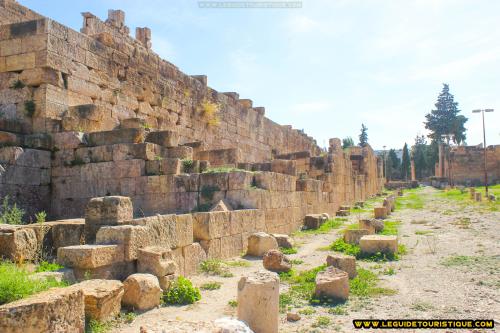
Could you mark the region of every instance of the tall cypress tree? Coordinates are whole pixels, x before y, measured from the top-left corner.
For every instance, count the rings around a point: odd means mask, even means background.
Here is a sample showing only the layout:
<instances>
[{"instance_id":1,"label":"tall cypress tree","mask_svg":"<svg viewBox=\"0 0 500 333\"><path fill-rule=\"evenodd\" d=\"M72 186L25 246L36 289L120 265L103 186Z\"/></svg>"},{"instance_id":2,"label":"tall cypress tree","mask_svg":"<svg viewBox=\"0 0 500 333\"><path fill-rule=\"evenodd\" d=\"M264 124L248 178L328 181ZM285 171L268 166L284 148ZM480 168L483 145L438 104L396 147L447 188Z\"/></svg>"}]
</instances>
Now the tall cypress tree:
<instances>
[{"instance_id":1,"label":"tall cypress tree","mask_svg":"<svg viewBox=\"0 0 500 333\"><path fill-rule=\"evenodd\" d=\"M367 145L368 141L367 129L369 129L363 124L362 123L361 132L359 136L359 144L361 147L365 147Z\"/></svg>"},{"instance_id":2,"label":"tall cypress tree","mask_svg":"<svg viewBox=\"0 0 500 333\"><path fill-rule=\"evenodd\" d=\"M460 111L458 108L458 103L454 101L454 96L450 93L448 84L443 84L443 88L435 105L436 109L431 111L430 113L426 115L425 128L432 132L428 135L434 143L442 141L442 135L449 134L453 134L454 136L453 141L457 144L464 142L466 138L466 128L464 126L468 119L463 115L459 115Z\"/></svg>"},{"instance_id":3,"label":"tall cypress tree","mask_svg":"<svg viewBox=\"0 0 500 333\"><path fill-rule=\"evenodd\" d=\"M402 157L401 170L401 175L402 179L407 180L408 180L410 174L411 164L408 147L406 143L405 142L403 149Z\"/></svg>"}]
</instances>

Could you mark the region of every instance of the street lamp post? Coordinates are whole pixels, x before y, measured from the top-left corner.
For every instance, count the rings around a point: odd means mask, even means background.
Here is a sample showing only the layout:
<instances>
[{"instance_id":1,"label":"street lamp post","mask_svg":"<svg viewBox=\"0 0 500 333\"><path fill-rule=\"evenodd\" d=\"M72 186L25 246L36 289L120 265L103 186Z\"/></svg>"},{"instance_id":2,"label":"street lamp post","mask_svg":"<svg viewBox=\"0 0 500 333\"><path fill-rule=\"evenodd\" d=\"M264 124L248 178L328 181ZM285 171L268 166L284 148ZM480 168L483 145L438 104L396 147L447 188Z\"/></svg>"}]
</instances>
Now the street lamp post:
<instances>
[{"instance_id":1,"label":"street lamp post","mask_svg":"<svg viewBox=\"0 0 500 333\"><path fill-rule=\"evenodd\" d=\"M488 187L487 168L487 148L486 144L485 127L484 113L487 112L492 112L495 110L493 109L476 109L471 112L476 113L480 113L482 114L483 132L483 138L484 158L484 173L485 191L486 197L489 201Z\"/></svg>"}]
</instances>

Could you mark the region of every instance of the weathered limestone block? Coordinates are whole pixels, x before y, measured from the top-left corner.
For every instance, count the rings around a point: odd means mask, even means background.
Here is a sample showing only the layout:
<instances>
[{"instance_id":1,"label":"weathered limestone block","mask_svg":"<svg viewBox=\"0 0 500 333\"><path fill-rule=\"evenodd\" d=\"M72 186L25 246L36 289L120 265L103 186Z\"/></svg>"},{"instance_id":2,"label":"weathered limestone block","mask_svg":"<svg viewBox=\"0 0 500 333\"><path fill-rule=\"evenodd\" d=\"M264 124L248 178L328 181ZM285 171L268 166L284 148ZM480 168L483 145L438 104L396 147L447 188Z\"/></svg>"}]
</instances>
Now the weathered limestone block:
<instances>
[{"instance_id":1,"label":"weathered limestone block","mask_svg":"<svg viewBox=\"0 0 500 333\"><path fill-rule=\"evenodd\" d=\"M276 240L280 248L293 248L294 244L294 243L293 239L289 236L285 234L271 234Z\"/></svg>"},{"instance_id":2,"label":"weathered limestone block","mask_svg":"<svg viewBox=\"0 0 500 333\"><path fill-rule=\"evenodd\" d=\"M398 249L398 241L397 236L375 235L362 236L359 242L359 245L362 253L371 254L379 253L377 252L388 254L395 254Z\"/></svg>"},{"instance_id":3,"label":"weathered limestone block","mask_svg":"<svg viewBox=\"0 0 500 333\"><path fill-rule=\"evenodd\" d=\"M74 285L70 287L83 291L85 306L85 316L88 318L100 321L104 321L111 320L119 314L121 309L121 302L124 291L123 283L117 280L110 280L97 279L93 280L87 280Z\"/></svg>"},{"instance_id":4,"label":"weathered limestone block","mask_svg":"<svg viewBox=\"0 0 500 333\"><path fill-rule=\"evenodd\" d=\"M194 240L194 232L193 228L194 222L192 214L184 214L180 215L175 215L175 237L171 237L171 247L174 248L179 247L183 247L192 244Z\"/></svg>"},{"instance_id":5,"label":"weathered limestone block","mask_svg":"<svg viewBox=\"0 0 500 333\"><path fill-rule=\"evenodd\" d=\"M171 158L175 158L192 160L193 158L193 149L192 147L184 146L179 146L177 147L171 147L166 149L166 157Z\"/></svg>"},{"instance_id":6,"label":"weathered limestone block","mask_svg":"<svg viewBox=\"0 0 500 333\"><path fill-rule=\"evenodd\" d=\"M296 161L292 160L284 160L276 159L271 161L271 171L273 172L291 175L294 176L296 175Z\"/></svg>"},{"instance_id":7,"label":"weathered limestone block","mask_svg":"<svg viewBox=\"0 0 500 333\"><path fill-rule=\"evenodd\" d=\"M179 136L177 132L165 130L166 131L162 131L152 132L148 133L145 141L148 142L154 143L167 148L176 147L179 145Z\"/></svg>"},{"instance_id":8,"label":"weathered limestone block","mask_svg":"<svg viewBox=\"0 0 500 333\"><path fill-rule=\"evenodd\" d=\"M350 279L354 278L357 274L356 265L356 259L354 256L350 256L341 254L335 254L333 255L327 255L326 262L327 266L332 266L337 268L348 273Z\"/></svg>"},{"instance_id":9,"label":"weathered limestone block","mask_svg":"<svg viewBox=\"0 0 500 333\"><path fill-rule=\"evenodd\" d=\"M88 134L88 139L89 145L94 146L110 145L114 144L129 143L143 143L145 139L145 129L129 128L125 129L118 129L110 131L97 132L93 132Z\"/></svg>"},{"instance_id":10,"label":"weathered limestone block","mask_svg":"<svg viewBox=\"0 0 500 333\"><path fill-rule=\"evenodd\" d=\"M193 214L194 221L193 222L193 232L195 240L209 240L226 236L230 236L230 212L206 212L204 213L197 213Z\"/></svg>"},{"instance_id":11,"label":"weathered limestone block","mask_svg":"<svg viewBox=\"0 0 500 333\"><path fill-rule=\"evenodd\" d=\"M133 217L133 208L131 199L129 197L113 196L101 197L91 199L87 205L85 213L85 227L86 241L91 242L95 240L95 236L100 227L104 225L117 225L124 221L131 220Z\"/></svg>"},{"instance_id":12,"label":"weathered limestone block","mask_svg":"<svg viewBox=\"0 0 500 333\"><path fill-rule=\"evenodd\" d=\"M177 175L181 173L181 169L182 165L181 160L177 158L167 158L159 160L146 161L146 175Z\"/></svg>"},{"instance_id":13,"label":"weathered limestone block","mask_svg":"<svg viewBox=\"0 0 500 333\"><path fill-rule=\"evenodd\" d=\"M157 307L160 303L160 299L162 292L157 277L150 274L131 274L124 282L124 292L122 300L122 304L131 307L136 310L148 310Z\"/></svg>"},{"instance_id":14,"label":"weathered limestone block","mask_svg":"<svg viewBox=\"0 0 500 333\"><path fill-rule=\"evenodd\" d=\"M49 222L45 222L46 227L50 227L51 239L53 248L57 250L58 248L63 247L76 245L80 245L84 244L84 229L85 223L84 219L70 219L68 220L64 220ZM41 225L41 229L45 228Z\"/></svg>"},{"instance_id":15,"label":"weathered limestone block","mask_svg":"<svg viewBox=\"0 0 500 333\"><path fill-rule=\"evenodd\" d=\"M341 209L342 210L338 210L336 213L336 216L341 216L343 217L348 216L350 215L350 211L349 210L345 210Z\"/></svg>"},{"instance_id":16,"label":"weathered limestone block","mask_svg":"<svg viewBox=\"0 0 500 333\"><path fill-rule=\"evenodd\" d=\"M199 151L197 155L199 160L205 160L209 161L212 166L231 166L236 167L238 163L241 159L241 150L238 148L228 148L226 149L220 149L204 151Z\"/></svg>"},{"instance_id":17,"label":"weathered limestone block","mask_svg":"<svg viewBox=\"0 0 500 333\"><path fill-rule=\"evenodd\" d=\"M13 261L17 261L22 259L31 260L35 259L38 249L38 242L36 232L32 229L12 225L0 224L0 256Z\"/></svg>"},{"instance_id":18,"label":"weathered limestone block","mask_svg":"<svg viewBox=\"0 0 500 333\"><path fill-rule=\"evenodd\" d=\"M199 242L202 247L206 253L208 259L212 259L217 258L217 259L222 258L221 249L221 240L219 237L218 239L206 240L200 240Z\"/></svg>"},{"instance_id":19,"label":"weathered limestone block","mask_svg":"<svg viewBox=\"0 0 500 333\"><path fill-rule=\"evenodd\" d=\"M135 128L139 129L144 128L146 127L146 123L144 119L140 118L125 118L127 119L122 119L120 122L120 127L123 128Z\"/></svg>"},{"instance_id":20,"label":"weathered limestone block","mask_svg":"<svg viewBox=\"0 0 500 333\"><path fill-rule=\"evenodd\" d=\"M150 240L148 236L148 227L137 225L125 225L121 226L109 226L101 227L97 233L96 238L96 244L118 244L123 247L124 255L124 259L127 261L136 260L138 257L138 250L143 247L150 245Z\"/></svg>"},{"instance_id":21,"label":"weathered limestone block","mask_svg":"<svg viewBox=\"0 0 500 333\"><path fill-rule=\"evenodd\" d=\"M179 275L177 274L169 274L171 275L167 275L160 277L158 277L160 288L164 291L168 290L177 279L178 279Z\"/></svg>"},{"instance_id":22,"label":"weathered limestone block","mask_svg":"<svg viewBox=\"0 0 500 333\"><path fill-rule=\"evenodd\" d=\"M71 131L69 132L60 132L52 134L53 136L54 148L61 150L66 149L75 149L87 145L87 138L83 132L77 132Z\"/></svg>"},{"instance_id":23,"label":"weathered limestone block","mask_svg":"<svg viewBox=\"0 0 500 333\"><path fill-rule=\"evenodd\" d=\"M386 207L375 207L374 210L374 214L376 219L383 219L387 218L387 211Z\"/></svg>"},{"instance_id":24,"label":"weathered limestone block","mask_svg":"<svg viewBox=\"0 0 500 333\"><path fill-rule=\"evenodd\" d=\"M243 190L248 189L252 186L253 178L253 173L244 171L236 171L228 173L228 182L227 189L230 190Z\"/></svg>"},{"instance_id":25,"label":"weathered limestone block","mask_svg":"<svg viewBox=\"0 0 500 333\"><path fill-rule=\"evenodd\" d=\"M264 268L270 271L277 272L289 272L292 266L290 262L286 256L282 252L278 250L271 250L266 252L263 258L263 264Z\"/></svg>"},{"instance_id":26,"label":"weathered limestone block","mask_svg":"<svg viewBox=\"0 0 500 333\"><path fill-rule=\"evenodd\" d=\"M480 192L476 192L474 195L475 201L479 202L482 201L482 193Z\"/></svg>"},{"instance_id":27,"label":"weathered limestone block","mask_svg":"<svg viewBox=\"0 0 500 333\"><path fill-rule=\"evenodd\" d=\"M330 266L325 269L317 274L315 282L316 282L315 295L316 297L323 298L332 299L336 301L347 301L349 294L349 278L348 273L344 271L334 267Z\"/></svg>"},{"instance_id":28,"label":"weathered limestone block","mask_svg":"<svg viewBox=\"0 0 500 333\"><path fill-rule=\"evenodd\" d=\"M107 266L124 260L123 253L123 247L118 245L91 245L87 244L83 245L71 246L59 248L57 253L58 261L61 265L86 269L98 268L103 266Z\"/></svg>"},{"instance_id":29,"label":"weathered limestone block","mask_svg":"<svg viewBox=\"0 0 500 333\"><path fill-rule=\"evenodd\" d=\"M32 275L31 276L32 279L47 280L45 279L53 279L59 282L65 281L69 283L75 283L76 279L73 270L74 269L64 268L57 271L38 272Z\"/></svg>"},{"instance_id":30,"label":"weathered limestone block","mask_svg":"<svg viewBox=\"0 0 500 333\"><path fill-rule=\"evenodd\" d=\"M370 234L368 230L364 229L346 229L344 232L344 240L346 243L353 244L359 244L360 239L364 236Z\"/></svg>"},{"instance_id":31,"label":"weathered limestone block","mask_svg":"<svg viewBox=\"0 0 500 333\"><path fill-rule=\"evenodd\" d=\"M251 235L248 239L248 244L247 255L261 257L270 250L274 249L278 249L278 244L275 238L268 234L264 232L258 232Z\"/></svg>"},{"instance_id":32,"label":"weathered limestone block","mask_svg":"<svg viewBox=\"0 0 500 333\"><path fill-rule=\"evenodd\" d=\"M74 288L55 288L26 298L0 306L0 332L18 333L45 332L84 332L85 326L84 296L82 291Z\"/></svg>"},{"instance_id":33,"label":"weathered limestone block","mask_svg":"<svg viewBox=\"0 0 500 333\"><path fill-rule=\"evenodd\" d=\"M242 277L238 283L237 310L237 318L247 323L251 330L256 333L277 333L279 322L279 276L275 273L263 271L259 271Z\"/></svg>"},{"instance_id":34,"label":"weathered limestone block","mask_svg":"<svg viewBox=\"0 0 500 333\"><path fill-rule=\"evenodd\" d=\"M324 223L325 223L327 219L321 214L309 214L304 217L304 227L307 229L317 229Z\"/></svg>"},{"instance_id":35,"label":"weathered limestone block","mask_svg":"<svg viewBox=\"0 0 500 333\"><path fill-rule=\"evenodd\" d=\"M359 229L363 229L368 230L369 234L373 234L376 232L374 224L373 224L371 219L362 219L358 221Z\"/></svg>"},{"instance_id":36,"label":"weathered limestone block","mask_svg":"<svg viewBox=\"0 0 500 333\"><path fill-rule=\"evenodd\" d=\"M172 259L172 255L170 249L164 248L157 246L152 246L139 249L138 252L137 269L139 273L147 273L152 274L158 277L169 275L176 273L177 269L177 265Z\"/></svg>"},{"instance_id":37,"label":"weathered limestone block","mask_svg":"<svg viewBox=\"0 0 500 333\"><path fill-rule=\"evenodd\" d=\"M182 248L182 252L184 259L184 275L190 275L196 273L200 264L207 259L206 253L205 252L199 243L193 243Z\"/></svg>"},{"instance_id":38,"label":"weathered limestone block","mask_svg":"<svg viewBox=\"0 0 500 333\"><path fill-rule=\"evenodd\" d=\"M470 198L471 199L475 199L475 188L469 188Z\"/></svg>"}]
</instances>

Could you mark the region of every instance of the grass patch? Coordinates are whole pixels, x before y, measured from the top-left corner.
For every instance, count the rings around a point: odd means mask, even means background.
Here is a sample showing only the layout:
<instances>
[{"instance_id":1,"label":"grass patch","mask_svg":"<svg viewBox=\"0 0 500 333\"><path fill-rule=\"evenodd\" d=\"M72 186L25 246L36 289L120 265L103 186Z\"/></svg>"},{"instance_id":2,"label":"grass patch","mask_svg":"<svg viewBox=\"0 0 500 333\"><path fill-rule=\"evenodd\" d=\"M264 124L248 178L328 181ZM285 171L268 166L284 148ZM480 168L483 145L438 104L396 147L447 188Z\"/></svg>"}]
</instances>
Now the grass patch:
<instances>
[{"instance_id":1,"label":"grass patch","mask_svg":"<svg viewBox=\"0 0 500 333\"><path fill-rule=\"evenodd\" d=\"M415 234L418 235L426 235L433 234L433 231L429 230L419 230L415 231Z\"/></svg>"},{"instance_id":2,"label":"grass patch","mask_svg":"<svg viewBox=\"0 0 500 333\"><path fill-rule=\"evenodd\" d=\"M294 247L290 248L284 248L280 247L280 251L284 254L288 255L292 254L296 254L298 252L297 248Z\"/></svg>"},{"instance_id":3,"label":"grass patch","mask_svg":"<svg viewBox=\"0 0 500 333\"><path fill-rule=\"evenodd\" d=\"M231 267L249 267L251 266L250 262L242 260L234 260L230 261L226 261L224 264Z\"/></svg>"},{"instance_id":4,"label":"grass patch","mask_svg":"<svg viewBox=\"0 0 500 333\"><path fill-rule=\"evenodd\" d=\"M328 309L328 313L330 314L337 315L347 315L348 313L345 306L343 305L339 305L332 307Z\"/></svg>"},{"instance_id":5,"label":"grass patch","mask_svg":"<svg viewBox=\"0 0 500 333\"><path fill-rule=\"evenodd\" d=\"M85 333L104 333L110 331L113 327L114 326L112 321L109 321L103 322L92 319L86 323L85 329Z\"/></svg>"},{"instance_id":6,"label":"grass patch","mask_svg":"<svg viewBox=\"0 0 500 333\"><path fill-rule=\"evenodd\" d=\"M323 316L319 316L316 321L316 322L312 324L312 327L317 328L322 327L326 327L330 325L331 324L331 320L329 317Z\"/></svg>"},{"instance_id":7,"label":"grass patch","mask_svg":"<svg viewBox=\"0 0 500 333\"><path fill-rule=\"evenodd\" d=\"M500 255L492 256L473 256L456 255L445 258L441 263L444 267L463 267L471 269L476 269L489 270L491 274L496 274L494 273L500 272Z\"/></svg>"},{"instance_id":8,"label":"grass patch","mask_svg":"<svg viewBox=\"0 0 500 333\"><path fill-rule=\"evenodd\" d=\"M202 173L225 173L239 171L249 172L248 170L231 167L212 167L203 171Z\"/></svg>"},{"instance_id":9,"label":"grass patch","mask_svg":"<svg viewBox=\"0 0 500 333\"><path fill-rule=\"evenodd\" d=\"M357 245L346 243L343 238L339 238L331 244L329 248L331 250L343 253L348 255L355 256L357 259L369 261L392 261L399 260L401 256L407 253L407 250L404 244L399 244L398 251L394 254L387 253L383 253L369 254L369 255L361 253L360 247Z\"/></svg>"},{"instance_id":10,"label":"grass patch","mask_svg":"<svg viewBox=\"0 0 500 333\"><path fill-rule=\"evenodd\" d=\"M420 194L416 192L412 192L406 191L406 195L402 197L397 197L396 200L396 209L400 210L401 209L422 209L424 206L424 200Z\"/></svg>"},{"instance_id":11,"label":"grass patch","mask_svg":"<svg viewBox=\"0 0 500 333\"><path fill-rule=\"evenodd\" d=\"M205 283L200 286L200 289L205 290L217 290L221 288L221 283L217 282L207 282L209 283Z\"/></svg>"},{"instance_id":12,"label":"grass patch","mask_svg":"<svg viewBox=\"0 0 500 333\"><path fill-rule=\"evenodd\" d=\"M425 302L416 302L412 304L410 308L411 310L424 312L433 310L435 309L433 305Z\"/></svg>"},{"instance_id":13,"label":"grass patch","mask_svg":"<svg viewBox=\"0 0 500 333\"><path fill-rule=\"evenodd\" d=\"M64 266L62 266L56 263L50 263L46 261L42 261L38 266L35 271L36 272L46 272L57 271L60 269L64 268Z\"/></svg>"},{"instance_id":14,"label":"grass patch","mask_svg":"<svg viewBox=\"0 0 500 333\"><path fill-rule=\"evenodd\" d=\"M397 291L393 289L378 287L377 285L379 280L376 274L366 269L360 268L356 277L349 282L350 286L350 293L355 296L362 297L371 297L385 295L393 295L397 293Z\"/></svg>"},{"instance_id":15,"label":"grass patch","mask_svg":"<svg viewBox=\"0 0 500 333\"><path fill-rule=\"evenodd\" d=\"M383 271L382 272L383 275L395 275L396 273L393 267L390 267L388 268Z\"/></svg>"},{"instance_id":16,"label":"grass patch","mask_svg":"<svg viewBox=\"0 0 500 333\"><path fill-rule=\"evenodd\" d=\"M385 235L398 235L398 230L401 223L400 221L384 221L384 229L378 234Z\"/></svg>"},{"instance_id":17,"label":"grass patch","mask_svg":"<svg viewBox=\"0 0 500 333\"><path fill-rule=\"evenodd\" d=\"M219 259L210 259L206 260L201 263L199 268L201 272L211 275L214 275L224 277L232 277L233 275L229 270L228 266L224 262Z\"/></svg>"},{"instance_id":18,"label":"grass patch","mask_svg":"<svg viewBox=\"0 0 500 333\"><path fill-rule=\"evenodd\" d=\"M280 295L280 311L286 311L287 308L293 306L300 306L309 303L314 304L318 302L313 298L313 294L315 287L315 281L317 273L325 268L325 264L309 270L298 272L293 269L286 273L279 273L281 281L289 283L289 289L287 292Z\"/></svg>"},{"instance_id":19,"label":"grass patch","mask_svg":"<svg viewBox=\"0 0 500 333\"><path fill-rule=\"evenodd\" d=\"M317 229L308 229L295 232L294 235L297 236L308 234L322 234L329 233L331 230L338 229L348 220L345 218L334 218L328 220L324 223Z\"/></svg>"},{"instance_id":20,"label":"grass patch","mask_svg":"<svg viewBox=\"0 0 500 333\"><path fill-rule=\"evenodd\" d=\"M456 219L450 224L458 226L461 229L469 229L471 224L471 222L470 218L466 217L461 217Z\"/></svg>"},{"instance_id":21,"label":"grass patch","mask_svg":"<svg viewBox=\"0 0 500 333\"><path fill-rule=\"evenodd\" d=\"M228 300L228 305L233 308L236 308L238 304L239 303L235 300L230 300L229 302Z\"/></svg>"},{"instance_id":22,"label":"grass patch","mask_svg":"<svg viewBox=\"0 0 500 333\"><path fill-rule=\"evenodd\" d=\"M307 308L303 309L297 312L300 314L305 315L311 315L317 312L314 309L310 307Z\"/></svg>"},{"instance_id":23,"label":"grass patch","mask_svg":"<svg viewBox=\"0 0 500 333\"><path fill-rule=\"evenodd\" d=\"M22 267L9 262L2 262L0 265L0 305L24 298L33 294L47 290L53 287L63 287L69 285L65 282L59 282L52 278L44 279L33 279L30 274Z\"/></svg>"},{"instance_id":24,"label":"grass patch","mask_svg":"<svg viewBox=\"0 0 500 333\"><path fill-rule=\"evenodd\" d=\"M304 261L299 259L291 259L290 262L292 265L299 265L304 263Z\"/></svg>"}]
</instances>

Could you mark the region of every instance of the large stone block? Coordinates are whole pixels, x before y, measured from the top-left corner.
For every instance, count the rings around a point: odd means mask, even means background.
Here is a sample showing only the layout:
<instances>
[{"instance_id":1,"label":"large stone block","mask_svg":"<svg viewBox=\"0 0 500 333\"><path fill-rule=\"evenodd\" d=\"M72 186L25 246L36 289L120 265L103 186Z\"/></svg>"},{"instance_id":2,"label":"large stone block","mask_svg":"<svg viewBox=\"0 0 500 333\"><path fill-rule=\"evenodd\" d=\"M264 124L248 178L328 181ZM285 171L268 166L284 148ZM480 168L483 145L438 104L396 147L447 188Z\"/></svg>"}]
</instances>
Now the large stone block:
<instances>
[{"instance_id":1,"label":"large stone block","mask_svg":"<svg viewBox=\"0 0 500 333\"><path fill-rule=\"evenodd\" d=\"M169 147L174 147L178 146L179 142L179 136L177 132L165 130L166 131L162 131L152 132L148 133L146 137L146 142L149 142L157 144L161 146L171 148Z\"/></svg>"},{"instance_id":2,"label":"large stone block","mask_svg":"<svg viewBox=\"0 0 500 333\"><path fill-rule=\"evenodd\" d=\"M124 255L124 260L129 261L138 259L138 250L143 247L148 246L150 242L148 235L148 229L144 226L122 225L124 226L109 226L101 227L97 233L96 238L96 244L118 244L123 247Z\"/></svg>"},{"instance_id":3,"label":"large stone block","mask_svg":"<svg viewBox=\"0 0 500 333\"><path fill-rule=\"evenodd\" d=\"M375 254L379 252L387 254L395 254L398 250L398 241L397 236L375 235L362 236L359 242L359 245L362 253L371 254Z\"/></svg>"},{"instance_id":4,"label":"large stone block","mask_svg":"<svg viewBox=\"0 0 500 333\"><path fill-rule=\"evenodd\" d=\"M160 303L160 298L162 293L157 276L149 274L131 274L124 282L124 287L125 291L122 300L123 304L137 310L148 310L157 307Z\"/></svg>"},{"instance_id":5,"label":"large stone block","mask_svg":"<svg viewBox=\"0 0 500 333\"><path fill-rule=\"evenodd\" d=\"M261 257L270 250L274 249L278 249L278 244L275 238L268 234L263 232L258 232L251 235L248 239L248 244L247 255Z\"/></svg>"},{"instance_id":6,"label":"large stone block","mask_svg":"<svg viewBox=\"0 0 500 333\"><path fill-rule=\"evenodd\" d=\"M276 159L271 161L271 172L286 174L294 176L296 175L296 162L293 160L284 160Z\"/></svg>"},{"instance_id":7,"label":"large stone block","mask_svg":"<svg viewBox=\"0 0 500 333\"><path fill-rule=\"evenodd\" d=\"M277 333L279 324L279 276L275 273L263 271L259 271L242 277L238 283L238 293L237 300L238 304L237 311L237 315L238 319L244 321L251 328L253 332L260 333Z\"/></svg>"},{"instance_id":8,"label":"large stone block","mask_svg":"<svg viewBox=\"0 0 500 333\"><path fill-rule=\"evenodd\" d=\"M386 207L375 207L374 210L374 214L376 219L383 219L387 218L387 211Z\"/></svg>"},{"instance_id":9,"label":"large stone block","mask_svg":"<svg viewBox=\"0 0 500 333\"><path fill-rule=\"evenodd\" d=\"M35 259L39 249L37 237L35 230L27 228L23 228L22 226L6 225L0 225L0 256L13 261L26 260L31 260Z\"/></svg>"},{"instance_id":10,"label":"large stone block","mask_svg":"<svg viewBox=\"0 0 500 333\"><path fill-rule=\"evenodd\" d=\"M347 301L349 294L349 280L348 273L344 271L334 267L330 266L325 269L317 274L316 279L315 296L321 298L331 299L335 301Z\"/></svg>"},{"instance_id":11,"label":"large stone block","mask_svg":"<svg viewBox=\"0 0 500 333\"><path fill-rule=\"evenodd\" d=\"M152 274L160 278L167 275L175 274L178 269L176 263L172 259L171 249L157 246L152 246L139 249L138 252L137 269L139 273L147 273Z\"/></svg>"},{"instance_id":12,"label":"large stone block","mask_svg":"<svg viewBox=\"0 0 500 333\"><path fill-rule=\"evenodd\" d=\"M341 254L335 254L333 255L327 255L326 262L327 266L332 266L337 268L348 273L350 279L354 278L357 274L356 265L356 259L354 256L350 256Z\"/></svg>"},{"instance_id":13,"label":"large stone block","mask_svg":"<svg viewBox=\"0 0 500 333\"><path fill-rule=\"evenodd\" d=\"M79 245L84 243L84 229L85 223L84 219L73 219L67 220L56 221L52 223L50 232L51 231L53 246L56 249L60 247L70 246L75 245Z\"/></svg>"},{"instance_id":14,"label":"large stone block","mask_svg":"<svg viewBox=\"0 0 500 333\"><path fill-rule=\"evenodd\" d=\"M88 318L104 322L112 319L120 313L121 307L121 302L124 291L123 283L117 280L111 280L96 279L92 280L87 280L74 285L70 287L83 291L85 306L85 316Z\"/></svg>"},{"instance_id":15,"label":"large stone block","mask_svg":"<svg viewBox=\"0 0 500 333\"><path fill-rule=\"evenodd\" d=\"M145 138L145 130L136 128L126 128L124 129L118 129L110 131L97 132L89 133L88 137L89 145L94 146L108 145L124 143L140 143L144 142Z\"/></svg>"},{"instance_id":16,"label":"large stone block","mask_svg":"<svg viewBox=\"0 0 500 333\"><path fill-rule=\"evenodd\" d=\"M123 246L117 245L78 245L59 248L57 252L57 259L59 263L65 266L86 269L98 268L103 266L107 266L124 260L123 251Z\"/></svg>"},{"instance_id":17,"label":"large stone block","mask_svg":"<svg viewBox=\"0 0 500 333\"><path fill-rule=\"evenodd\" d=\"M199 243L194 243L189 245L182 248L182 251L184 259L184 275L190 275L196 273L200 264L207 259L207 255Z\"/></svg>"},{"instance_id":18,"label":"large stone block","mask_svg":"<svg viewBox=\"0 0 500 333\"><path fill-rule=\"evenodd\" d=\"M253 173L251 172L241 171L238 171L234 172L230 172L228 175L228 182L227 189L230 190L241 190L250 189L253 184Z\"/></svg>"},{"instance_id":19,"label":"large stone block","mask_svg":"<svg viewBox=\"0 0 500 333\"><path fill-rule=\"evenodd\" d=\"M369 235L370 233L368 230L364 229L346 229L344 232L344 240L346 243L353 244L359 244L360 240L363 236Z\"/></svg>"},{"instance_id":20,"label":"large stone block","mask_svg":"<svg viewBox=\"0 0 500 333\"><path fill-rule=\"evenodd\" d=\"M275 272L286 272L291 271L292 265L286 256L284 256L282 252L278 250L271 250L266 252L263 258L263 265L267 270Z\"/></svg>"},{"instance_id":21,"label":"large stone block","mask_svg":"<svg viewBox=\"0 0 500 333\"><path fill-rule=\"evenodd\" d=\"M95 235L100 227L104 225L116 225L133 218L133 208L131 199L129 197L113 196L101 197L91 199L87 205L85 213L85 219L86 223L85 228L86 238L87 242L91 242L95 239Z\"/></svg>"},{"instance_id":22,"label":"large stone block","mask_svg":"<svg viewBox=\"0 0 500 333\"><path fill-rule=\"evenodd\" d=\"M326 222L327 218L321 214L309 214L304 217L304 225L305 229L318 229L322 224Z\"/></svg>"},{"instance_id":23,"label":"large stone block","mask_svg":"<svg viewBox=\"0 0 500 333\"><path fill-rule=\"evenodd\" d=\"M183 247L192 244L194 240L193 219L192 214L184 214L180 215L175 215L175 229L176 237L172 239L171 246L174 248L179 247Z\"/></svg>"},{"instance_id":24,"label":"large stone block","mask_svg":"<svg viewBox=\"0 0 500 333\"><path fill-rule=\"evenodd\" d=\"M225 236L229 236L231 231L230 226L230 212L207 212L205 213L197 213L193 214L193 232L195 240L209 240Z\"/></svg>"},{"instance_id":25,"label":"large stone block","mask_svg":"<svg viewBox=\"0 0 500 333\"><path fill-rule=\"evenodd\" d=\"M165 158L165 159L146 161L146 175L177 175L181 173L181 169L182 165L181 160L176 158Z\"/></svg>"},{"instance_id":26,"label":"large stone block","mask_svg":"<svg viewBox=\"0 0 500 333\"><path fill-rule=\"evenodd\" d=\"M55 288L26 298L0 306L0 332L18 333L53 332L84 332L85 326L84 296L82 291L74 288Z\"/></svg>"},{"instance_id":27,"label":"large stone block","mask_svg":"<svg viewBox=\"0 0 500 333\"><path fill-rule=\"evenodd\" d=\"M70 131L68 132L64 132L54 133L53 136L54 148L57 148L58 150L69 149L75 149L87 145L87 137L81 132Z\"/></svg>"}]
</instances>

